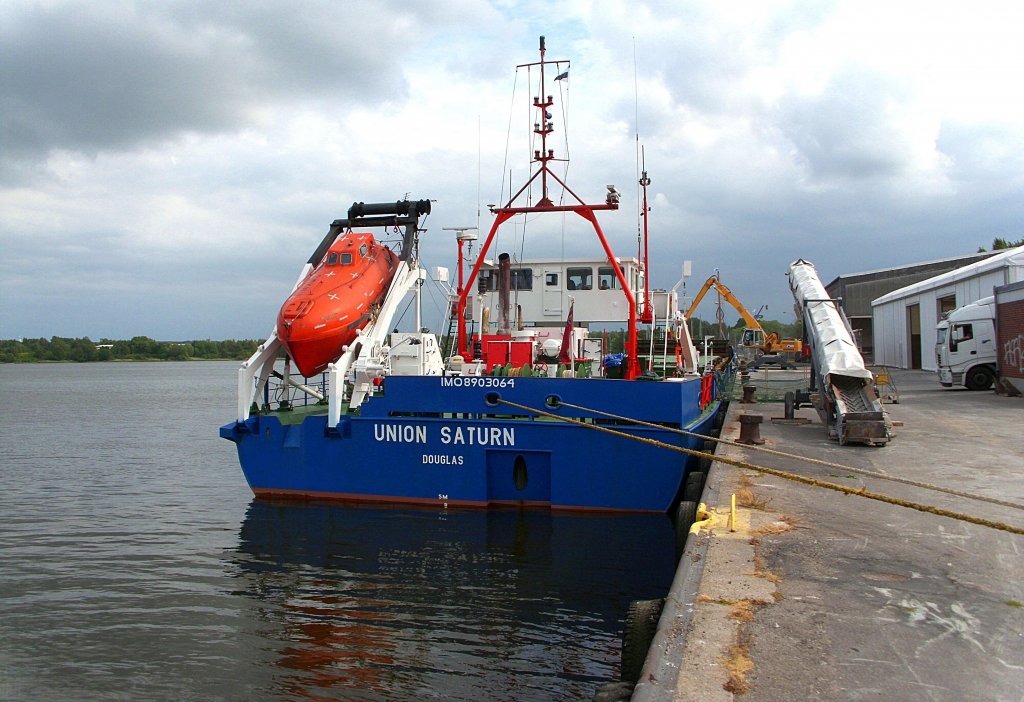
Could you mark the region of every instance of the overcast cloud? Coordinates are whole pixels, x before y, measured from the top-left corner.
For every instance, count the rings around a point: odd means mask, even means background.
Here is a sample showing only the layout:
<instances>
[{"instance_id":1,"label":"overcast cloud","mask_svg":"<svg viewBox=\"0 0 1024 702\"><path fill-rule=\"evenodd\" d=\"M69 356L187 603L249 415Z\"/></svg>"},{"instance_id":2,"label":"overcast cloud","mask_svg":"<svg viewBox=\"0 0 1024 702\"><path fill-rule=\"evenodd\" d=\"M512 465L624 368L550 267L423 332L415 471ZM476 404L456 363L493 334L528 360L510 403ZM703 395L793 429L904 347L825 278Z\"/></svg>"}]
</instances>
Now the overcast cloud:
<instances>
[{"instance_id":1,"label":"overcast cloud","mask_svg":"<svg viewBox=\"0 0 1024 702\"><path fill-rule=\"evenodd\" d=\"M636 134L651 176L652 280L658 288L675 285L683 259L693 260L692 293L714 269L751 310L767 303L769 318L793 319L784 273L799 256L815 262L825 283L837 275L971 253L995 237L1024 238L1024 6L1006 2L689 2L456 0L432 2L10 2L0 7L0 338L47 336L214 338L266 336L306 256L353 201L387 201L409 196L436 200L422 247L426 266L453 266L452 225L491 225L486 206L527 176L526 74L515 76L514 65L536 61L537 36L547 36L548 58L572 60L570 80L560 87L566 102L570 186L586 200L600 201L609 182L623 192L622 208L601 220L619 255L633 255L637 237ZM503 239L500 247L531 255L600 252L585 229L552 216L530 220ZM565 153L561 115L556 150Z\"/></svg>"}]
</instances>

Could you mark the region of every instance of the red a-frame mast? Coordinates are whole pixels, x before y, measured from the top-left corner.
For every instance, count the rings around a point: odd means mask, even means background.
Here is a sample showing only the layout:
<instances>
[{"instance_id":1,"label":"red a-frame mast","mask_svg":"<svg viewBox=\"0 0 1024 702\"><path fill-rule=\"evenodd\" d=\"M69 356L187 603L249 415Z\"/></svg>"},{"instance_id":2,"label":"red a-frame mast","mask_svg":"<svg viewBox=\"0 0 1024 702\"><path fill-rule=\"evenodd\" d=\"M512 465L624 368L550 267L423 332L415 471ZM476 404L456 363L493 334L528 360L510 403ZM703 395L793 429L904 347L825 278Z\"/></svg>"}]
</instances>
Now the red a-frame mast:
<instances>
[{"instance_id":1,"label":"red a-frame mast","mask_svg":"<svg viewBox=\"0 0 1024 702\"><path fill-rule=\"evenodd\" d=\"M637 356L637 307L634 295L597 220L596 211L618 209L618 194L611 188L604 204L588 205L571 190L566 183L550 170L550 162L568 160L555 158L554 150L547 147L546 141L553 128L549 110L554 102L552 96L545 94L545 67L551 65L568 64L568 61L547 61L544 36L540 40L540 61L521 65L516 68L539 66L541 97L533 97L533 105L540 115L534 125L534 133L539 136L541 149L534 151L533 161L537 166L530 178L502 207L491 207L495 220L478 254L476 262L464 286L458 292L457 310L458 348L468 358L472 358L472 347L467 335L465 313L469 291L472 290L486 255L500 226L515 215L546 212L573 212L591 223L619 282L628 304L628 333L624 351L627 356L624 379L635 379L640 372ZM539 178L542 196L534 206L515 206L516 200ZM556 181L577 204L555 205L549 197L549 180Z\"/></svg>"}]
</instances>

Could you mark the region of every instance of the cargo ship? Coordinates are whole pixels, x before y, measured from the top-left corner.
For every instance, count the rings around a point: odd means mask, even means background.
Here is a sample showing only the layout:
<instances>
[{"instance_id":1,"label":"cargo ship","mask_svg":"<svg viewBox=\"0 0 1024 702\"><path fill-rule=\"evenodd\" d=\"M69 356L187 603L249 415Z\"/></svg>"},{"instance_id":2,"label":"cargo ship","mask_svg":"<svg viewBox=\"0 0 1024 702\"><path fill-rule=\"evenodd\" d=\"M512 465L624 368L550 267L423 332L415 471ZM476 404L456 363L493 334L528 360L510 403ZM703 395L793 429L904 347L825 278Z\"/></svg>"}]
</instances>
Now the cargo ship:
<instances>
[{"instance_id":1,"label":"cargo ship","mask_svg":"<svg viewBox=\"0 0 1024 702\"><path fill-rule=\"evenodd\" d=\"M282 305L274 332L239 369L237 418L219 429L221 436L235 443L246 480L257 497L465 507L525 507L564 510L667 512L676 507L701 466L697 452L721 421L726 368L701 363L679 309L675 291L651 290L647 277L647 173L642 174L644 250L635 257L616 257L597 215L619 209L619 193L608 185L602 201L587 205L551 167L560 160L549 146L556 100L546 92L545 76L567 77L568 61L548 61L542 36L539 61L524 65L537 78L535 140L530 179L502 205L491 207L494 223L474 256L477 237L470 226L456 229L457 285L449 288L448 334L439 336L422 328L420 293L427 276L419 261L419 240L433 205L429 199L354 204L343 219L336 219L301 271L291 295ZM603 251L593 257L520 259L504 254L489 259L497 231L512 219L542 215L583 218ZM597 324L624 326L623 349L614 354ZM400 308L415 303L415 331L401 333L393 326ZM661 329L661 348L640 348L638 328ZM448 282L449 272L438 268L433 278ZM388 233L401 235L393 245L386 243Z\"/></svg>"}]
</instances>

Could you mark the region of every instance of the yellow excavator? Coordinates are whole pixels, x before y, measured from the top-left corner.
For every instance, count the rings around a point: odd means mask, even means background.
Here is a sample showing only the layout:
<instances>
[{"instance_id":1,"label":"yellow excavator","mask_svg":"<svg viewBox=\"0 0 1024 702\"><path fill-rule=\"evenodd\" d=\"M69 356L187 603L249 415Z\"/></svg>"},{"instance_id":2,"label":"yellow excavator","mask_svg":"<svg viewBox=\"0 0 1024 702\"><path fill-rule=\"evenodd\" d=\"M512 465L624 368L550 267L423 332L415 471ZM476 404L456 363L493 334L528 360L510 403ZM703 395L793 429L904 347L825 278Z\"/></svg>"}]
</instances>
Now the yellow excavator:
<instances>
[{"instance_id":1,"label":"yellow excavator","mask_svg":"<svg viewBox=\"0 0 1024 702\"><path fill-rule=\"evenodd\" d=\"M794 353L799 354L802 350L802 342L797 339L781 339L777 332L766 333L755 316L750 313L735 296L728 287L721 282L717 275L713 275L707 279L684 316L687 322L707 292L714 287L730 305L734 307L746 324L739 345L740 349L748 349L752 351L759 351L765 354Z\"/></svg>"}]
</instances>

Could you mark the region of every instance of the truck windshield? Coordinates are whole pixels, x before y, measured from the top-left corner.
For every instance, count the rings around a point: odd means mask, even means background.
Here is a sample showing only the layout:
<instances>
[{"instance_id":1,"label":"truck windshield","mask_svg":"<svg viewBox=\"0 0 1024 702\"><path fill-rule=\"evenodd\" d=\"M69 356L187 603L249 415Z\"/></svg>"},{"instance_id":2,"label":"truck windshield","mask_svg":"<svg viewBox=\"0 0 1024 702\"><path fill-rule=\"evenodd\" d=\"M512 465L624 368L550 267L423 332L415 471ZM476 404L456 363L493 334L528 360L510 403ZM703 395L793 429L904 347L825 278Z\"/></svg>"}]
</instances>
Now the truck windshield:
<instances>
[{"instance_id":1,"label":"truck windshield","mask_svg":"<svg viewBox=\"0 0 1024 702\"><path fill-rule=\"evenodd\" d=\"M945 343L946 339L947 329L945 328L939 328L937 331L937 342L936 340L937 345L941 345Z\"/></svg>"}]
</instances>

